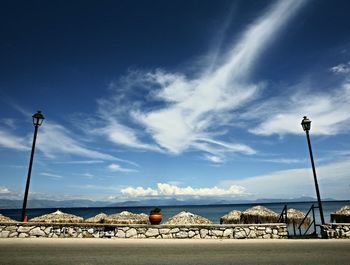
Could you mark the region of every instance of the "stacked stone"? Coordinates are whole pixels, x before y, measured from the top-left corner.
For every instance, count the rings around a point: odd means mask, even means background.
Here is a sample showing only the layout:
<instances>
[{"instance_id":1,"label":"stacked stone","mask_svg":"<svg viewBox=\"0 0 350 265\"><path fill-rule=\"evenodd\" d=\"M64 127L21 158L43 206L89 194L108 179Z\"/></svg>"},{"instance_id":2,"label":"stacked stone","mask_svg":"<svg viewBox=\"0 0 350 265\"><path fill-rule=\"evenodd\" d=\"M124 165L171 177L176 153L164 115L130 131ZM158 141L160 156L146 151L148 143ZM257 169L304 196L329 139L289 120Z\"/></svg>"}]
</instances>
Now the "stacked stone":
<instances>
[{"instance_id":1,"label":"stacked stone","mask_svg":"<svg viewBox=\"0 0 350 265\"><path fill-rule=\"evenodd\" d=\"M236 239L261 238L287 238L288 234L286 225L280 224L256 225L188 225L184 226L168 225L151 226L147 225L93 225L89 226L76 224L76 225L67 224L57 225L44 224L30 225L13 224L9 225L3 224L0 227L0 237L4 238L11 237L28 237L71 238L163 238L168 239L172 238L177 239L227 239L231 238Z\"/></svg>"},{"instance_id":2,"label":"stacked stone","mask_svg":"<svg viewBox=\"0 0 350 265\"><path fill-rule=\"evenodd\" d=\"M346 223L347 224L326 224L321 226L321 229L322 237L331 239L335 238L339 239L338 238L350 239L350 224Z\"/></svg>"}]
</instances>

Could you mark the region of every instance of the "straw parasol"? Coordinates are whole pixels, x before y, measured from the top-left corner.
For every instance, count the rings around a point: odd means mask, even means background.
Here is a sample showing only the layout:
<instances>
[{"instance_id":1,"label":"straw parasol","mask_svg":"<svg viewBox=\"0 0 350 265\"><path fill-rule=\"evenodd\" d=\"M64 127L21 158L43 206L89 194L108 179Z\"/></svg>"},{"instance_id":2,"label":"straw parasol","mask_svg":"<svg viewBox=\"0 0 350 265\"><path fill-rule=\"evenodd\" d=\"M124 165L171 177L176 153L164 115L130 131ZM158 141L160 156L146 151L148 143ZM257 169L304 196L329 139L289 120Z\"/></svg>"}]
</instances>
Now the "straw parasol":
<instances>
[{"instance_id":1,"label":"straw parasol","mask_svg":"<svg viewBox=\"0 0 350 265\"><path fill-rule=\"evenodd\" d=\"M287 211L287 224L300 225L303 220L305 217L306 216L305 213L299 210L293 208L289 208ZM309 226L311 222L311 218L309 217L307 217L304 221L302 225L306 227Z\"/></svg>"},{"instance_id":2,"label":"straw parasol","mask_svg":"<svg viewBox=\"0 0 350 265\"><path fill-rule=\"evenodd\" d=\"M101 213L97 215L86 219L85 218L84 222L91 223L105 223L105 222L108 217L108 215L104 213Z\"/></svg>"},{"instance_id":3,"label":"straw parasol","mask_svg":"<svg viewBox=\"0 0 350 265\"><path fill-rule=\"evenodd\" d=\"M335 212L331 214L331 222L342 223L350 223L350 205L346 205Z\"/></svg>"},{"instance_id":4,"label":"straw parasol","mask_svg":"<svg viewBox=\"0 0 350 265\"><path fill-rule=\"evenodd\" d=\"M228 213L220 218L220 224L239 224L241 221L241 216L242 212L237 210L233 210Z\"/></svg>"},{"instance_id":5,"label":"straw parasol","mask_svg":"<svg viewBox=\"0 0 350 265\"><path fill-rule=\"evenodd\" d=\"M16 222L16 221L12 219L1 214L0 215L0 222Z\"/></svg>"},{"instance_id":6,"label":"straw parasol","mask_svg":"<svg viewBox=\"0 0 350 265\"><path fill-rule=\"evenodd\" d=\"M259 205L248 209L243 212L241 216L243 223L251 224L252 223L273 223L278 222L279 216L278 214L270 209L267 208Z\"/></svg>"},{"instance_id":7,"label":"straw parasol","mask_svg":"<svg viewBox=\"0 0 350 265\"><path fill-rule=\"evenodd\" d=\"M202 224L213 224L213 222L203 217L189 212L183 211L168 219L165 224L175 225Z\"/></svg>"},{"instance_id":8,"label":"straw parasol","mask_svg":"<svg viewBox=\"0 0 350 265\"><path fill-rule=\"evenodd\" d=\"M83 218L72 214L68 214L57 210L58 211L48 214L37 217L31 219L30 222L37 222L56 223L79 223L83 222Z\"/></svg>"},{"instance_id":9,"label":"straw parasol","mask_svg":"<svg viewBox=\"0 0 350 265\"><path fill-rule=\"evenodd\" d=\"M125 211L115 214L109 215L105 220L106 223L121 224L149 224L149 216L143 213L139 214L135 214L127 211Z\"/></svg>"}]
</instances>

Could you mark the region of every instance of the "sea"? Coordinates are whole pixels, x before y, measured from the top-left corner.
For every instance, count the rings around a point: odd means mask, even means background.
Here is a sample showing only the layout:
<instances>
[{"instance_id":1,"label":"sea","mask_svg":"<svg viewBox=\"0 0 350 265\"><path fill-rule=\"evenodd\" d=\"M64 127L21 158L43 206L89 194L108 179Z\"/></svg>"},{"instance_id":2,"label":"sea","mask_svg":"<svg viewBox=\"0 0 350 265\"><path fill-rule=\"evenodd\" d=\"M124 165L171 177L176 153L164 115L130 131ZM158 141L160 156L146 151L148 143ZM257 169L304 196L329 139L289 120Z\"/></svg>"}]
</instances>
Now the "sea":
<instances>
[{"instance_id":1,"label":"sea","mask_svg":"<svg viewBox=\"0 0 350 265\"><path fill-rule=\"evenodd\" d=\"M294 208L307 213L312 205L317 206L317 202L287 202L289 203L280 202L278 203L265 203L243 204L232 204L210 205L195 205L173 206L160 206L163 217L163 222L182 211L187 211L204 217L210 220L215 224L219 224L222 216L233 210L243 211L251 207L258 205L262 205L273 210L277 213L281 213L285 205L289 208ZM34 217L40 216L46 214L51 213L57 210L76 215L84 218L88 218L96 215L100 213L111 214L127 211L134 213L144 213L148 214L155 206L138 206L136 207L99 207L65 208L30 208L26 210L26 214L29 220ZM330 214L346 205L350 205L350 201L323 201L322 203L325 221L326 223L330 223ZM15 220L19 220L21 215L21 209L0 209L0 213ZM316 223L320 225L320 218L319 209L315 209L315 215ZM289 231L293 228L289 227Z\"/></svg>"}]
</instances>

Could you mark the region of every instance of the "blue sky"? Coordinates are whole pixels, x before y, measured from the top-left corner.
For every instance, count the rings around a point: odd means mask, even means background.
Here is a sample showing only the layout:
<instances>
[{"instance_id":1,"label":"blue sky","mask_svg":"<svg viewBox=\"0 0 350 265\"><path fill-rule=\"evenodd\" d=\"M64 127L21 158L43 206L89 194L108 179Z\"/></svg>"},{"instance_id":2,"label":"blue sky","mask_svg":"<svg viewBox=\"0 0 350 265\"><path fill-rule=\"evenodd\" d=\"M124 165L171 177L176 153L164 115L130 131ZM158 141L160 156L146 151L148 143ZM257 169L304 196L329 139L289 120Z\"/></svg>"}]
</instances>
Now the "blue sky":
<instances>
[{"instance_id":1,"label":"blue sky","mask_svg":"<svg viewBox=\"0 0 350 265\"><path fill-rule=\"evenodd\" d=\"M62 199L85 199L119 201L152 198L209 198L226 199L293 198L303 196L316 196L305 135L299 123L306 114L312 121L311 135L321 194L324 198L349 199L350 189L350 22L348 1L162 1L2 1L0 11L0 100L0 198L22 199L26 178L33 132L31 115L41 109L46 118L39 131L29 198Z\"/></svg>"}]
</instances>

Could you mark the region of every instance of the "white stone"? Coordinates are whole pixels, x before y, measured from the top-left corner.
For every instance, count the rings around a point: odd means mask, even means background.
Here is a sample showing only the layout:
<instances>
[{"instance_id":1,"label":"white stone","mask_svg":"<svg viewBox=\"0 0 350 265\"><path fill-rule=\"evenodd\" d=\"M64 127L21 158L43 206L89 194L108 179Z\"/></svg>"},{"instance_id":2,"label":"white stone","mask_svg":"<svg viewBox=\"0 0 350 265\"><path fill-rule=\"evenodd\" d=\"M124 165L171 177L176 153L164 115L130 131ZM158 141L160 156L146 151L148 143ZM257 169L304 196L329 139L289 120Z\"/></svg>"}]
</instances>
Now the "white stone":
<instances>
[{"instance_id":1,"label":"white stone","mask_svg":"<svg viewBox=\"0 0 350 265\"><path fill-rule=\"evenodd\" d=\"M132 228L127 231L126 232L126 238L135 237L137 236L137 230L134 228Z\"/></svg>"},{"instance_id":2,"label":"white stone","mask_svg":"<svg viewBox=\"0 0 350 265\"><path fill-rule=\"evenodd\" d=\"M249 238L256 238L257 236L255 231L253 230L251 230L249 234Z\"/></svg>"},{"instance_id":3,"label":"white stone","mask_svg":"<svg viewBox=\"0 0 350 265\"><path fill-rule=\"evenodd\" d=\"M146 234L145 232L146 237L151 237L159 235L159 230L155 228L149 228L146 232Z\"/></svg>"},{"instance_id":4,"label":"white stone","mask_svg":"<svg viewBox=\"0 0 350 265\"><path fill-rule=\"evenodd\" d=\"M195 236L197 234L193 231L189 231L188 234L189 238L191 238Z\"/></svg>"},{"instance_id":5,"label":"white stone","mask_svg":"<svg viewBox=\"0 0 350 265\"><path fill-rule=\"evenodd\" d=\"M178 228L174 228L170 230L169 233L177 233L181 230Z\"/></svg>"},{"instance_id":6,"label":"white stone","mask_svg":"<svg viewBox=\"0 0 350 265\"><path fill-rule=\"evenodd\" d=\"M173 238L171 234L162 234L162 238L166 239L170 239Z\"/></svg>"},{"instance_id":7,"label":"white stone","mask_svg":"<svg viewBox=\"0 0 350 265\"><path fill-rule=\"evenodd\" d=\"M223 234L223 237L232 237L233 233L233 229L226 229Z\"/></svg>"},{"instance_id":8,"label":"white stone","mask_svg":"<svg viewBox=\"0 0 350 265\"><path fill-rule=\"evenodd\" d=\"M262 237L265 239L267 239L271 238L271 234L266 234Z\"/></svg>"},{"instance_id":9,"label":"white stone","mask_svg":"<svg viewBox=\"0 0 350 265\"><path fill-rule=\"evenodd\" d=\"M195 239L200 239L200 235L198 234L197 234L192 238Z\"/></svg>"},{"instance_id":10,"label":"white stone","mask_svg":"<svg viewBox=\"0 0 350 265\"><path fill-rule=\"evenodd\" d=\"M181 231L176 234L176 238L188 238L188 232L184 231Z\"/></svg>"},{"instance_id":11,"label":"white stone","mask_svg":"<svg viewBox=\"0 0 350 265\"><path fill-rule=\"evenodd\" d=\"M272 229L269 227L267 227L265 231L267 234L271 234L272 233Z\"/></svg>"},{"instance_id":12,"label":"white stone","mask_svg":"<svg viewBox=\"0 0 350 265\"><path fill-rule=\"evenodd\" d=\"M159 233L162 234L168 234L170 231L170 229L159 229Z\"/></svg>"},{"instance_id":13,"label":"white stone","mask_svg":"<svg viewBox=\"0 0 350 265\"><path fill-rule=\"evenodd\" d=\"M26 233L30 231L30 230L34 228L33 226L19 226L18 230L16 230L20 233Z\"/></svg>"},{"instance_id":14,"label":"white stone","mask_svg":"<svg viewBox=\"0 0 350 265\"><path fill-rule=\"evenodd\" d=\"M234 238L239 239L247 238L246 237L246 233L245 235L244 231L237 231L239 232L235 232L234 237Z\"/></svg>"},{"instance_id":15,"label":"white stone","mask_svg":"<svg viewBox=\"0 0 350 265\"><path fill-rule=\"evenodd\" d=\"M217 237L222 237L223 233L223 231L219 230L212 230L212 235L213 235Z\"/></svg>"},{"instance_id":16,"label":"white stone","mask_svg":"<svg viewBox=\"0 0 350 265\"><path fill-rule=\"evenodd\" d=\"M7 238L9 236L10 232L11 231L2 231L0 234L0 238Z\"/></svg>"},{"instance_id":17,"label":"white stone","mask_svg":"<svg viewBox=\"0 0 350 265\"><path fill-rule=\"evenodd\" d=\"M118 238L125 238L125 232L122 230L118 230L115 236Z\"/></svg>"},{"instance_id":18,"label":"white stone","mask_svg":"<svg viewBox=\"0 0 350 265\"><path fill-rule=\"evenodd\" d=\"M25 233L21 233L17 236L20 238L24 238L29 236Z\"/></svg>"},{"instance_id":19,"label":"white stone","mask_svg":"<svg viewBox=\"0 0 350 265\"><path fill-rule=\"evenodd\" d=\"M208 229L202 229L201 228L200 233L201 238L205 238L208 234L209 233Z\"/></svg>"},{"instance_id":20,"label":"white stone","mask_svg":"<svg viewBox=\"0 0 350 265\"><path fill-rule=\"evenodd\" d=\"M45 236L45 232L43 231L38 227L37 227L33 229L29 232L30 237L31 236Z\"/></svg>"},{"instance_id":21,"label":"white stone","mask_svg":"<svg viewBox=\"0 0 350 265\"><path fill-rule=\"evenodd\" d=\"M47 229L46 227L44 231L46 235L50 234L52 229L52 227L47 227Z\"/></svg>"},{"instance_id":22,"label":"white stone","mask_svg":"<svg viewBox=\"0 0 350 265\"><path fill-rule=\"evenodd\" d=\"M273 229L273 231L272 231L274 235L277 235L278 234L278 230L277 229Z\"/></svg>"},{"instance_id":23,"label":"white stone","mask_svg":"<svg viewBox=\"0 0 350 265\"><path fill-rule=\"evenodd\" d=\"M9 234L9 237L14 238L12 237L17 237L18 235L18 233L17 232L13 232Z\"/></svg>"}]
</instances>

